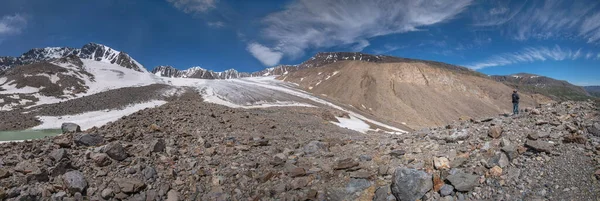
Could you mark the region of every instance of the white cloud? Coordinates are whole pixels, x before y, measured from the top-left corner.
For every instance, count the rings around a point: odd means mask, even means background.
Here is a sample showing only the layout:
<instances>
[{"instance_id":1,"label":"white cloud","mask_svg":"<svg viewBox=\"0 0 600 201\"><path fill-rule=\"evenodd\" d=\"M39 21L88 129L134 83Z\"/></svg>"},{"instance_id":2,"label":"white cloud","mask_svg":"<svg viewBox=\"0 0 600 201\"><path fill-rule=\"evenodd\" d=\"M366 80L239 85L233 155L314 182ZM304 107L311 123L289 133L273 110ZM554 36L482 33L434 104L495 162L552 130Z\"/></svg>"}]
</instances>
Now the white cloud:
<instances>
[{"instance_id":1,"label":"white cloud","mask_svg":"<svg viewBox=\"0 0 600 201\"><path fill-rule=\"evenodd\" d=\"M550 0L530 1L514 0L512 1L490 1L493 3L498 4L488 12L483 9L488 4L481 4L482 6L474 11L473 17L474 25L479 26L492 26L501 28L503 33L517 40L526 40L531 38L544 39L578 36L591 43L600 40L600 14L592 11L599 4L598 1L584 2L586 1L566 1ZM509 11L501 13L505 8Z\"/></svg>"},{"instance_id":2,"label":"white cloud","mask_svg":"<svg viewBox=\"0 0 600 201\"><path fill-rule=\"evenodd\" d=\"M373 53L378 54L383 54L395 51L395 50L407 48L409 46L407 45L399 45L385 44L382 49L377 49L373 50Z\"/></svg>"},{"instance_id":3,"label":"white cloud","mask_svg":"<svg viewBox=\"0 0 600 201\"><path fill-rule=\"evenodd\" d=\"M357 52L363 51L362 50L370 45L369 41L365 40L361 40L359 41L358 41L356 45L352 48L352 51Z\"/></svg>"},{"instance_id":4,"label":"white cloud","mask_svg":"<svg viewBox=\"0 0 600 201\"><path fill-rule=\"evenodd\" d=\"M369 1L359 0L296 0L287 6L285 10L268 15L262 22L267 26L263 31L265 40L266 38L275 50L276 49L285 55L295 58L303 55L305 50L312 48L325 48L343 45L354 45L354 50L360 50L369 45L368 40L373 37L419 30L421 28L450 20L467 8L472 2L472 0L443 1L435 0L373 0Z\"/></svg>"},{"instance_id":5,"label":"white cloud","mask_svg":"<svg viewBox=\"0 0 600 201\"><path fill-rule=\"evenodd\" d=\"M273 50L258 43L253 42L253 43L248 44L247 49L250 53L262 63L267 66L273 66L278 64L281 59L283 55L283 53L276 51Z\"/></svg>"},{"instance_id":6,"label":"white cloud","mask_svg":"<svg viewBox=\"0 0 600 201\"><path fill-rule=\"evenodd\" d=\"M531 47L527 47L520 51L512 53L507 53L494 56L488 59L483 61L470 64L465 66L476 70L486 68L488 67L501 66L522 63L528 63L538 61L544 61L549 60L560 61L568 59L574 60L582 58L581 55L581 49L577 50L574 54L573 51L569 49L564 49L557 45L553 47L555 48L539 47L535 48ZM589 59L587 55L585 59Z\"/></svg>"},{"instance_id":7,"label":"white cloud","mask_svg":"<svg viewBox=\"0 0 600 201\"><path fill-rule=\"evenodd\" d=\"M204 13L208 11L216 8L216 4L217 4L219 0L167 0L168 2L173 4L176 8L181 10L185 12L186 13Z\"/></svg>"},{"instance_id":8,"label":"white cloud","mask_svg":"<svg viewBox=\"0 0 600 201\"><path fill-rule=\"evenodd\" d=\"M6 35L17 34L21 33L22 29L26 27L27 21L25 17L19 14L15 14L13 15L7 15L3 16L0 20L0 35Z\"/></svg>"},{"instance_id":9,"label":"white cloud","mask_svg":"<svg viewBox=\"0 0 600 201\"><path fill-rule=\"evenodd\" d=\"M207 25L211 27L218 28L224 27L226 25L221 21L218 21L214 22L208 22Z\"/></svg>"},{"instance_id":10,"label":"white cloud","mask_svg":"<svg viewBox=\"0 0 600 201\"><path fill-rule=\"evenodd\" d=\"M588 52L585 57L586 59L590 59L593 55L593 53L592 52Z\"/></svg>"}]
</instances>

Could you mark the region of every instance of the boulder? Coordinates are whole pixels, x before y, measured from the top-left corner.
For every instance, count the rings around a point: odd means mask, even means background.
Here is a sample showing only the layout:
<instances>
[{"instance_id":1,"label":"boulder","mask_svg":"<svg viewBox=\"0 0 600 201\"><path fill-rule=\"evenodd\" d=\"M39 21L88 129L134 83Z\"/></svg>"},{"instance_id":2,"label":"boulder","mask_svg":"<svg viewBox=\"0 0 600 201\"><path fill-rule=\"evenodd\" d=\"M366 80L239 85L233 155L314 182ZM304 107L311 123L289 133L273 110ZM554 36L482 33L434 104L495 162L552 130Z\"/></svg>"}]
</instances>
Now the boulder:
<instances>
[{"instance_id":1,"label":"boulder","mask_svg":"<svg viewBox=\"0 0 600 201\"><path fill-rule=\"evenodd\" d=\"M80 126L74 123L70 123L66 122L68 123L64 123L61 125L61 129L63 133L70 133L81 132L81 130Z\"/></svg>"},{"instance_id":2,"label":"boulder","mask_svg":"<svg viewBox=\"0 0 600 201\"><path fill-rule=\"evenodd\" d=\"M106 154L111 158L118 161L122 161L128 157L128 155L125 151L125 150L120 143L114 143L107 145L104 149Z\"/></svg>"},{"instance_id":3,"label":"boulder","mask_svg":"<svg viewBox=\"0 0 600 201\"><path fill-rule=\"evenodd\" d=\"M590 125L587 129L589 133L597 137L600 137L600 123L597 122L595 123L591 126Z\"/></svg>"},{"instance_id":4,"label":"boulder","mask_svg":"<svg viewBox=\"0 0 600 201\"><path fill-rule=\"evenodd\" d=\"M400 158L406 154L406 151L398 149L394 150L393 149L390 153L391 156L398 158Z\"/></svg>"},{"instance_id":5,"label":"boulder","mask_svg":"<svg viewBox=\"0 0 600 201\"><path fill-rule=\"evenodd\" d=\"M108 155L104 153L95 153L97 154L92 154L91 157L92 161L99 167L102 167L110 165L112 162Z\"/></svg>"},{"instance_id":6,"label":"boulder","mask_svg":"<svg viewBox=\"0 0 600 201\"><path fill-rule=\"evenodd\" d=\"M166 145L164 139L159 139L152 142L151 149L152 152L164 152Z\"/></svg>"},{"instance_id":7,"label":"boulder","mask_svg":"<svg viewBox=\"0 0 600 201\"><path fill-rule=\"evenodd\" d=\"M0 168L0 179L2 179L7 178L11 176L11 174L8 170L4 168Z\"/></svg>"},{"instance_id":8,"label":"boulder","mask_svg":"<svg viewBox=\"0 0 600 201\"><path fill-rule=\"evenodd\" d=\"M101 197L108 200L109 199L114 196L113 190L111 188L107 188L103 190L102 189L101 196Z\"/></svg>"},{"instance_id":9,"label":"boulder","mask_svg":"<svg viewBox=\"0 0 600 201\"><path fill-rule=\"evenodd\" d=\"M549 154L550 154L552 150L554 145L550 143L544 141L538 140L532 141L534 140L528 140L525 145L530 148L536 151L541 152L545 152Z\"/></svg>"},{"instance_id":10,"label":"boulder","mask_svg":"<svg viewBox=\"0 0 600 201\"><path fill-rule=\"evenodd\" d=\"M88 184L85 178L81 172L74 170L75 171L70 171L66 173L62 176L63 182L70 193L82 192L86 192L84 190L86 189Z\"/></svg>"},{"instance_id":11,"label":"boulder","mask_svg":"<svg viewBox=\"0 0 600 201\"><path fill-rule=\"evenodd\" d=\"M303 147L303 151L307 154L314 154L322 151L327 152L329 151L326 143L319 141L311 141Z\"/></svg>"},{"instance_id":12,"label":"boulder","mask_svg":"<svg viewBox=\"0 0 600 201\"><path fill-rule=\"evenodd\" d=\"M181 200L179 198L179 192L177 192L177 191L173 189L171 190L167 193L167 201L177 201Z\"/></svg>"},{"instance_id":13,"label":"boulder","mask_svg":"<svg viewBox=\"0 0 600 201\"><path fill-rule=\"evenodd\" d=\"M436 169L440 170L445 169L450 169L450 163L448 159L444 157L435 157L433 162Z\"/></svg>"},{"instance_id":14,"label":"boulder","mask_svg":"<svg viewBox=\"0 0 600 201\"><path fill-rule=\"evenodd\" d=\"M454 189L455 188L451 185L445 184L441 187L440 191L440 195L445 196L451 195L453 193Z\"/></svg>"},{"instance_id":15,"label":"boulder","mask_svg":"<svg viewBox=\"0 0 600 201\"><path fill-rule=\"evenodd\" d=\"M145 188L146 186L146 184L139 180L134 178L124 178L120 179L115 179L115 181L118 185L123 193L131 194L139 192Z\"/></svg>"},{"instance_id":16,"label":"boulder","mask_svg":"<svg viewBox=\"0 0 600 201\"><path fill-rule=\"evenodd\" d=\"M465 140L469 138L469 133L467 129L463 129L461 130L455 131L450 135L445 137L444 140L447 142L455 142Z\"/></svg>"},{"instance_id":17,"label":"boulder","mask_svg":"<svg viewBox=\"0 0 600 201\"><path fill-rule=\"evenodd\" d=\"M495 139L500 137L503 131L501 127L499 126L494 126L490 127L490 128L488 132L488 135L493 138L495 138Z\"/></svg>"},{"instance_id":18,"label":"boulder","mask_svg":"<svg viewBox=\"0 0 600 201\"><path fill-rule=\"evenodd\" d=\"M67 153L65 149L61 148L59 149L53 150L49 155L52 160L56 161L60 161L62 159L67 157Z\"/></svg>"},{"instance_id":19,"label":"boulder","mask_svg":"<svg viewBox=\"0 0 600 201\"><path fill-rule=\"evenodd\" d=\"M352 158L347 158L338 161L334 168L336 170L340 170L349 169L354 167L359 166L359 163L354 161Z\"/></svg>"},{"instance_id":20,"label":"boulder","mask_svg":"<svg viewBox=\"0 0 600 201\"><path fill-rule=\"evenodd\" d=\"M104 142L104 137L98 134L78 134L73 137L73 139L76 145L81 146L98 146L103 144Z\"/></svg>"},{"instance_id":21,"label":"boulder","mask_svg":"<svg viewBox=\"0 0 600 201\"><path fill-rule=\"evenodd\" d=\"M431 190L433 186L432 177L431 175L425 172L413 169L398 167L394 173L392 178L391 189L392 193L396 198L397 200L408 201L413 201L420 200L427 192Z\"/></svg>"},{"instance_id":22,"label":"boulder","mask_svg":"<svg viewBox=\"0 0 600 201\"><path fill-rule=\"evenodd\" d=\"M479 178L479 176L462 172L458 172L456 173L448 176L447 179L453 185L456 190L463 192L467 192L472 190L477 186Z\"/></svg>"}]
</instances>

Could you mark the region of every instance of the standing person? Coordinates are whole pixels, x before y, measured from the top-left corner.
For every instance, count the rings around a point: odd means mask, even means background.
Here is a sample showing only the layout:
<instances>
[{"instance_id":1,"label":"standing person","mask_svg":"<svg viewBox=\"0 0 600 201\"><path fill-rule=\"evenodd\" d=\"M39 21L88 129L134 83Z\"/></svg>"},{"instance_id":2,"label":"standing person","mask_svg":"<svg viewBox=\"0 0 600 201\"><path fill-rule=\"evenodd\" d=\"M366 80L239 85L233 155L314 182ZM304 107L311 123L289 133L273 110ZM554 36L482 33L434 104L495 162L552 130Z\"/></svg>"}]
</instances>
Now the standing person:
<instances>
[{"instance_id":1,"label":"standing person","mask_svg":"<svg viewBox=\"0 0 600 201\"><path fill-rule=\"evenodd\" d=\"M513 111L513 115L517 115L519 112L519 102L520 98L517 92L517 90L514 90L512 95Z\"/></svg>"}]
</instances>

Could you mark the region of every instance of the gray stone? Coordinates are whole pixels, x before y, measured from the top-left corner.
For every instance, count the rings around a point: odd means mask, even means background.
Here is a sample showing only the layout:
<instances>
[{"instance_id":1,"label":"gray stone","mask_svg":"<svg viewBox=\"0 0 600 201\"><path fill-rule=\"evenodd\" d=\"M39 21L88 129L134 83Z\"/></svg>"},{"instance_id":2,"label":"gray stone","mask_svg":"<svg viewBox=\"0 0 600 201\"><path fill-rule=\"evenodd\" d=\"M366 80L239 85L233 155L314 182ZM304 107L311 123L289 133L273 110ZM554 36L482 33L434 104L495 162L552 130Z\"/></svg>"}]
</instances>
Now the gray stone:
<instances>
[{"instance_id":1,"label":"gray stone","mask_svg":"<svg viewBox=\"0 0 600 201\"><path fill-rule=\"evenodd\" d=\"M514 160L515 159L519 156L519 154L516 147L514 145L510 144L503 147L502 146L502 151L505 153L509 160L510 161Z\"/></svg>"},{"instance_id":2,"label":"gray stone","mask_svg":"<svg viewBox=\"0 0 600 201\"><path fill-rule=\"evenodd\" d=\"M61 148L62 149L57 149L52 151L49 155L54 161L60 161L62 159L67 157L67 153L65 149Z\"/></svg>"},{"instance_id":3,"label":"gray stone","mask_svg":"<svg viewBox=\"0 0 600 201\"><path fill-rule=\"evenodd\" d=\"M455 131L449 136L447 136L443 139L447 142L455 142L464 140L468 139L469 135L468 130L464 129L463 129L459 131Z\"/></svg>"},{"instance_id":4,"label":"gray stone","mask_svg":"<svg viewBox=\"0 0 600 201\"><path fill-rule=\"evenodd\" d=\"M166 147L165 140L163 139L159 139L155 141L154 141L151 146L152 148L152 152L164 152L164 151Z\"/></svg>"},{"instance_id":5,"label":"gray stone","mask_svg":"<svg viewBox=\"0 0 600 201\"><path fill-rule=\"evenodd\" d=\"M104 153L98 153L96 154L92 154L91 157L92 160L97 166L102 167L106 166L111 164L112 162L108 155Z\"/></svg>"},{"instance_id":6,"label":"gray stone","mask_svg":"<svg viewBox=\"0 0 600 201\"><path fill-rule=\"evenodd\" d=\"M440 195L445 196L451 195L453 193L454 189L455 188L451 185L445 184L441 187L440 191Z\"/></svg>"},{"instance_id":7,"label":"gray stone","mask_svg":"<svg viewBox=\"0 0 600 201\"><path fill-rule=\"evenodd\" d=\"M491 168L495 166L500 166L502 169L510 164L508 157L506 156L507 155L501 152L496 154L488 160L486 166L487 168Z\"/></svg>"},{"instance_id":8,"label":"gray stone","mask_svg":"<svg viewBox=\"0 0 600 201\"><path fill-rule=\"evenodd\" d=\"M98 134L78 134L73 137L75 144L79 146L98 146L103 144L104 142L104 137Z\"/></svg>"},{"instance_id":9,"label":"gray stone","mask_svg":"<svg viewBox=\"0 0 600 201\"><path fill-rule=\"evenodd\" d=\"M7 178L11 176L11 174L8 170L4 168L0 168L0 179Z\"/></svg>"},{"instance_id":10,"label":"gray stone","mask_svg":"<svg viewBox=\"0 0 600 201\"><path fill-rule=\"evenodd\" d=\"M155 169L151 167L147 167L143 169L142 172L143 173L146 180L153 180L156 176L157 173Z\"/></svg>"},{"instance_id":11,"label":"gray stone","mask_svg":"<svg viewBox=\"0 0 600 201\"><path fill-rule=\"evenodd\" d=\"M177 201L181 200L179 198L179 192L176 192L178 191L171 189L173 190L170 190L167 194L167 201Z\"/></svg>"},{"instance_id":12,"label":"gray stone","mask_svg":"<svg viewBox=\"0 0 600 201\"><path fill-rule=\"evenodd\" d=\"M361 161L371 161L372 159L373 158L369 155L362 154L364 155L360 155L359 158Z\"/></svg>"},{"instance_id":13,"label":"gray stone","mask_svg":"<svg viewBox=\"0 0 600 201\"><path fill-rule=\"evenodd\" d=\"M107 188L103 190L102 189L101 196L102 198L106 199L110 199L114 194L112 189L111 188Z\"/></svg>"},{"instance_id":14,"label":"gray stone","mask_svg":"<svg viewBox=\"0 0 600 201\"><path fill-rule=\"evenodd\" d=\"M120 143L114 143L107 145L105 148L105 153L111 158L118 161L121 161L127 158L128 156L124 149Z\"/></svg>"},{"instance_id":15,"label":"gray stone","mask_svg":"<svg viewBox=\"0 0 600 201\"><path fill-rule=\"evenodd\" d=\"M74 123L64 123L61 125L61 129L63 133L68 133L81 132L81 130L80 126Z\"/></svg>"},{"instance_id":16,"label":"gray stone","mask_svg":"<svg viewBox=\"0 0 600 201\"><path fill-rule=\"evenodd\" d=\"M589 133L597 137L600 137L600 123L597 122L595 123L591 126L590 125L587 129Z\"/></svg>"},{"instance_id":17,"label":"gray stone","mask_svg":"<svg viewBox=\"0 0 600 201\"><path fill-rule=\"evenodd\" d=\"M472 190L477 186L479 177L476 175L465 173L460 171L456 173L447 177L447 180L453 185L456 190L463 192L467 192Z\"/></svg>"},{"instance_id":18,"label":"gray stone","mask_svg":"<svg viewBox=\"0 0 600 201\"><path fill-rule=\"evenodd\" d=\"M368 188L372 185L370 181L366 179L356 179L352 178L348 184L346 186L346 192L349 194L354 194L354 193L363 191L363 190Z\"/></svg>"},{"instance_id":19,"label":"gray stone","mask_svg":"<svg viewBox=\"0 0 600 201\"><path fill-rule=\"evenodd\" d=\"M538 140L534 141L532 140L528 140L525 145L530 148L536 151L541 152L545 152L549 154L550 154L552 150L554 145L550 143L544 141Z\"/></svg>"},{"instance_id":20,"label":"gray stone","mask_svg":"<svg viewBox=\"0 0 600 201\"><path fill-rule=\"evenodd\" d=\"M328 147L326 143L318 141L311 141L303 147L303 151L307 154L312 154L324 151L325 152L329 152Z\"/></svg>"},{"instance_id":21,"label":"gray stone","mask_svg":"<svg viewBox=\"0 0 600 201\"><path fill-rule=\"evenodd\" d=\"M425 172L413 169L398 167L394 173L392 179L391 189L392 193L396 198L398 200L402 200L411 201L420 200L426 193L432 189L433 185L432 179L432 175Z\"/></svg>"},{"instance_id":22,"label":"gray stone","mask_svg":"<svg viewBox=\"0 0 600 201\"><path fill-rule=\"evenodd\" d=\"M70 171L66 173L62 176L63 182L66 185L67 189L70 193L83 192L87 187L87 182L85 178L82 173L76 170L72 171Z\"/></svg>"},{"instance_id":23,"label":"gray stone","mask_svg":"<svg viewBox=\"0 0 600 201\"><path fill-rule=\"evenodd\" d=\"M378 188L375 192L375 196L373 200L374 201L387 201L389 196L391 195L391 191L390 186L385 185L387 186L382 186Z\"/></svg>"},{"instance_id":24,"label":"gray stone","mask_svg":"<svg viewBox=\"0 0 600 201\"><path fill-rule=\"evenodd\" d=\"M130 194L139 192L139 191L143 190L146 186L143 182L137 179L133 178L125 178L121 179L115 179L115 181L119 186L120 187L122 192Z\"/></svg>"},{"instance_id":25,"label":"gray stone","mask_svg":"<svg viewBox=\"0 0 600 201\"><path fill-rule=\"evenodd\" d=\"M54 194L51 196L51 200L56 201L62 201L67 195L67 193L63 191L59 191L61 192L58 192Z\"/></svg>"},{"instance_id":26,"label":"gray stone","mask_svg":"<svg viewBox=\"0 0 600 201\"><path fill-rule=\"evenodd\" d=\"M390 153L391 156L398 158L400 158L406 154L406 151L402 150L398 150L399 149L395 150L392 150Z\"/></svg>"}]
</instances>

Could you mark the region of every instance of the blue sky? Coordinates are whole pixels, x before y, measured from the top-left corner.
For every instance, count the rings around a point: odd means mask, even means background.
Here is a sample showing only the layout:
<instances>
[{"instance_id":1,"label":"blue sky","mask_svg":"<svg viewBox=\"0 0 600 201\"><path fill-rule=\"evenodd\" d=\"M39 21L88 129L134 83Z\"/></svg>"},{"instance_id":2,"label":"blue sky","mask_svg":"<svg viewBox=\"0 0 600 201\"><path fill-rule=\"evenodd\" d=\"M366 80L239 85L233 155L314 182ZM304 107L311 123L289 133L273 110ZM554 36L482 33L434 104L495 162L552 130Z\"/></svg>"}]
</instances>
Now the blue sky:
<instances>
[{"instance_id":1,"label":"blue sky","mask_svg":"<svg viewBox=\"0 0 600 201\"><path fill-rule=\"evenodd\" d=\"M255 71L279 64L299 64L319 51L352 51L440 61L468 67L487 74L509 74L521 72L540 74L582 85L600 85L600 2L595 0L562 1L554 0L506 1L471 0L285 0L127 0L82 1L78 0L2 0L0 4L0 55L17 56L34 47L63 46L80 47L89 42L101 43L129 54L149 69L159 65L171 65L180 69L197 66L218 71L233 68L243 71Z\"/></svg>"}]
</instances>

